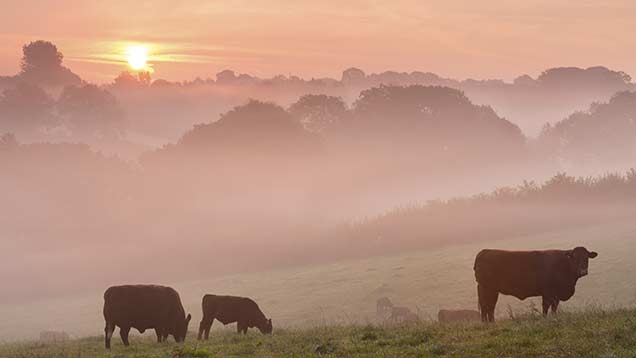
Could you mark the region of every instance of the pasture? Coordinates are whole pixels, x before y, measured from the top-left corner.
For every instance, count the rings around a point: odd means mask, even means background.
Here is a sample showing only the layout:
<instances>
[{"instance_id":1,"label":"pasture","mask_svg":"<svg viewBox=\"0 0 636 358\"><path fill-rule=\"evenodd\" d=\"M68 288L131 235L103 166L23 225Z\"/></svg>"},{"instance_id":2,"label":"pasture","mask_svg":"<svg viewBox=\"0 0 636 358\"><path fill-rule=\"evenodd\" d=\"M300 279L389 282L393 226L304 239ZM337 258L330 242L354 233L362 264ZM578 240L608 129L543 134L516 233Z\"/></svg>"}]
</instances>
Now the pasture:
<instances>
[{"instance_id":1,"label":"pasture","mask_svg":"<svg viewBox=\"0 0 636 358\"><path fill-rule=\"evenodd\" d=\"M284 329L276 331L273 336L265 336L255 333L241 336L228 332L218 334L208 342L197 342L192 334L184 344L168 343L158 344L151 338L137 338L129 348L115 343L111 352L104 351L102 337L85 338L56 344L18 343L0 345L0 356L20 358L46 358L50 357L69 358L202 358L223 357L227 358L276 357L331 357L335 358L358 357L539 357L632 357L636 355L636 310L618 310L612 311L591 310L583 312L560 314L557 319L544 319L535 314L499 322L494 325L484 325L480 323L443 325L435 323L423 323L400 326L379 326L359 325L333 326L294 330Z\"/></svg>"},{"instance_id":2,"label":"pasture","mask_svg":"<svg viewBox=\"0 0 636 358\"><path fill-rule=\"evenodd\" d=\"M633 258L636 254L636 222L629 221L592 226L531 236L516 237L499 241L453 245L393 256L377 257L326 264L290 268L257 273L248 273L184 282L160 282L177 288L186 309L193 317L189 330L195 332L201 317L200 299L204 293L240 295L254 298L265 314L273 319L275 332L300 339L313 330L334 330L335 334L348 334L358 328L326 328L380 323L375 316L375 300L386 295L396 304L413 308L424 322L434 320L440 308L460 308L477 309L476 288L472 267L475 254L482 248L526 249L567 248L582 245L599 252L599 257L590 261L590 274L579 281L576 294L571 300L562 304L559 308L573 312L590 307L614 308L633 307L636 299L636 264ZM63 297L0 307L0 338L5 342L35 339L41 330L64 330L75 337L103 336L102 290L71 297ZM541 306L538 298L522 301L502 296L497 306L497 314L501 319L534 313ZM221 329L216 321L212 328L224 343L233 341L234 324ZM255 333L245 342L274 342L281 339L278 333L269 341ZM71 343L102 348L102 341L96 338ZM154 331L143 335L153 340ZM131 341L138 341L140 336L132 336ZM116 346L121 343L116 332Z\"/></svg>"}]
</instances>

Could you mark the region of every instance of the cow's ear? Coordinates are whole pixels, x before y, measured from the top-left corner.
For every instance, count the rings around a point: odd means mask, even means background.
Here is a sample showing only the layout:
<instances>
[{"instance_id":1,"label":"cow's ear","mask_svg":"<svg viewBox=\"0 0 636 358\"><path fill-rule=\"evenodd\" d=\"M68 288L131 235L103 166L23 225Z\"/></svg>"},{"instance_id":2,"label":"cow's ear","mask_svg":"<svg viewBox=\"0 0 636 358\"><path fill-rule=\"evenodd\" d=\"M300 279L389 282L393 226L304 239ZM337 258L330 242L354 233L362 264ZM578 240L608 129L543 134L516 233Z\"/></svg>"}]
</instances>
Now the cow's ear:
<instances>
[{"instance_id":1,"label":"cow's ear","mask_svg":"<svg viewBox=\"0 0 636 358\"><path fill-rule=\"evenodd\" d=\"M589 258L593 258L592 259L598 256L597 252L593 252L595 251L589 253Z\"/></svg>"},{"instance_id":2,"label":"cow's ear","mask_svg":"<svg viewBox=\"0 0 636 358\"><path fill-rule=\"evenodd\" d=\"M186 322L189 322L191 319L191 314L188 314L186 318Z\"/></svg>"}]
</instances>

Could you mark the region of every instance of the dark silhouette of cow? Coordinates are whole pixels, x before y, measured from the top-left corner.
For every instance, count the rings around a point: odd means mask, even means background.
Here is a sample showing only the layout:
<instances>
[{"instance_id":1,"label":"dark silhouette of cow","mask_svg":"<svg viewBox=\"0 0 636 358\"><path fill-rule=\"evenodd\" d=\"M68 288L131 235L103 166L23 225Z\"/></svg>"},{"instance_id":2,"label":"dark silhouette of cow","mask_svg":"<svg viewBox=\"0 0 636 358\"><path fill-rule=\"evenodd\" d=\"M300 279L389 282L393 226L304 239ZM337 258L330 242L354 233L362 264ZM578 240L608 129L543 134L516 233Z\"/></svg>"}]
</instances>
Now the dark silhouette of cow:
<instances>
[{"instance_id":1,"label":"dark silhouette of cow","mask_svg":"<svg viewBox=\"0 0 636 358\"><path fill-rule=\"evenodd\" d=\"M131 328L137 329L140 333L144 333L146 329L155 329L158 342L166 341L168 335L172 335L177 342L181 342L185 340L188 324L191 318L190 314L186 316L178 293L173 288L155 285L125 285L123 286L114 286L107 289L104 294L104 305L103 312L106 323L105 330L105 348L110 350L110 341L116 326L120 327L120 335L124 345L129 346L128 334Z\"/></svg>"},{"instance_id":2,"label":"dark silhouette of cow","mask_svg":"<svg viewBox=\"0 0 636 358\"><path fill-rule=\"evenodd\" d=\"M576 283L578 279L588 274L588 260L597 256L597 252L589 252L585 247L577 247L571 250L519 251L510 251L486 249L479 252L476 257L474 267L475 275L478 286L478 297L482 321L494 322L494 312L499 293L506 295L511 295L523 300L528 297L541 296L543 303L543 313L546 317L550 306L554 315L560 301L566 301L574 295Z\"/></svg>"},{"instance_id":3,"label":"dark silhouette of cow","mask_svg":"<svg viewBox=\"0 0 636 358\"><path fill-rule=\"evenodd\" d=\"M215 319L226 325L230 323L237 322L237 332L246 334L248 328L256 327L264 334L271 334L272 330L272 320L266 318L256 303L250 298L231 296L220 296L207 294L203 297L202 302L203 317L200 323L198 338L201 341L203 334L206 341L209 337L209 333L214 320Z\"/></svg>"},{"instance_id":4,"label":"dark silhouette of cow","mask_svg":"<svg viewBox=\"0 0 636 358\"><path fill-rule=\"evenodd\" d=\"M471 310L453 310L441 309L438 313L438 320L440 323L457 322L479 321L481 319L481 315L479 311Z\"/></svg>"},{"instance_id":5,"label":"dark silhouette of cow","mask_svg":"<svg viewBox=\"0 0 636 358\"><path fill-rule=\"evenodd\" d=\"M411 311L408 307L396 306L391 306L391 312L390 319L395 322L416 322L420 320L417 314Z\"/></svg>"},{"instance_id":6,"label":"dark silhouette of cow","mask_svg":"<svg viewBox=\"0 0 636 358\"><path fill-rule=\"evenodd\" d=\"M381 319L385 319L390 316L391 312L391 311L394 306L390 299L386 297L381 297L383 298L379 298L376 302L376 311L377 317Z\"/></svg>"}]
</instances>

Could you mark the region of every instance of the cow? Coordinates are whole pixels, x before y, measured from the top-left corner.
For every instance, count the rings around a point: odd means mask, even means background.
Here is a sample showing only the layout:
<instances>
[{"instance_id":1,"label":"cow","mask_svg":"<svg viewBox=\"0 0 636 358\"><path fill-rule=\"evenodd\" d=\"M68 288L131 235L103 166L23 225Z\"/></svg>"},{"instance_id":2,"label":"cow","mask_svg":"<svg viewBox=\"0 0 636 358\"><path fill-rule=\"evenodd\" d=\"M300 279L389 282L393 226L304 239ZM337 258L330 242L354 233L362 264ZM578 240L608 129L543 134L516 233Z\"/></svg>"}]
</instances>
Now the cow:
<instances>
[{"instance_id":1,"label":"cow","mask_svg":"<svg viewBox=\"0 0 636 358\"><path fill-rule=\"evenodd\" d=\"M168 335L172 335L177 342L181 342L185 340L191 315L186 316L178 293L173 288L156 285L124 285L109 287L104 294L104 305L103 312L106 324L105 329L105 348L110 350L110 341L116 326L120 327L120 336L125 346L129 345L128 335L131 328L137 329L140 333L144 333L146 329L155 329L158 342L166 342Z\"/></svg>"},{"instance_id":2,"label":"cow","mask_svg":"<svg viewBox=\"0 0 636 358\"><path fill-rule=\"evenodd\" d=\"M475 277L478 284L478 298L482 322L494 322L494 311L499 294L511 295L522 300L528 297L542 296L543 315L547 316L549 307L555 315L560 301L566 301L574 295L576 283L578 279L588 274L588 260L597 257L598 253L589 251L584 247L577 247L571 250L517 251L510 251L487 249L480 251L476 256L474 266Z\"/></svg>"},{"instance_id":3,"label":"cow","mask_svg":"<svg viewBox=\"0 0 636 358\"><path fill-rule=\"evenodd\" d=\"M386 297L382 297L376 301L376 311L377 317L381 319L385 319L389 316L394 305L393 304L390 299Z\"/></svg>"},{"instance_id":4,"label":"cow","mask_svg":"<svg viewBox=\"0 0 636 358\"><path fill-rule=\"evenodd\" d=\"M415 322L419 321L419 317L407 307L393 306L391 309L390 319L396 322Z\"/></svg>"},{"instance_id":5,"label":"cow","mask_svg":"<svg viewBox=\"0 0 636 358\"><path fill-rule=\"evenodd\" d=\"M200 323L198 335L198 340L202 340L203 335L206 340L209 339L209 333L214 320L215 319L226 325L230 323L237 322L237 332L246 334L248 328L256 327L264 334L271 334L273 329L272 324L272 320L265 317L257 304L251 298L232 296L223 296L207 294L202 298L202 305L203 317Z\"/></svg>"},{"instance_id":6,"label":"cow","mask_svg":"<svg viewBox=\"0 0 636 358\"><path fill-rule=\"evenodd\" d=\"M479 311L473 310L453 310L441 309L438 313L438 320L440 323L457 322L478 321L481 319L481 315Z\"/></svg>"}]
</instances>

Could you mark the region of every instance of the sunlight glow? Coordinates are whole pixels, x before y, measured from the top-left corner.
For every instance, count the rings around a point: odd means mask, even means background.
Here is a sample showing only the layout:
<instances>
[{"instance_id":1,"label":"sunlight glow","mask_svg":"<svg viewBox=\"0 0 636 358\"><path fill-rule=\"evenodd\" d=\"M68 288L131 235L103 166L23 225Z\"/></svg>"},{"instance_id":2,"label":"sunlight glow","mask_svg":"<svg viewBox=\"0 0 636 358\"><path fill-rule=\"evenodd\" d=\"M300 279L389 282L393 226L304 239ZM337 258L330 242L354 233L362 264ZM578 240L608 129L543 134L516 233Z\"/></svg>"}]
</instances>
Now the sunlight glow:
<instances>
[{"instance_id":1,"label":"sunlight glow","mask_svg":"<svg viewBox=\"0 0 636 358\"><path fill-rule=\"evenodd\" d=\"M129 65L132 69L136 70L140 70L145 69L148 58L148 48L138 45L128 46L126 49L126 57Z\"/></svg>"}]
</instances>

